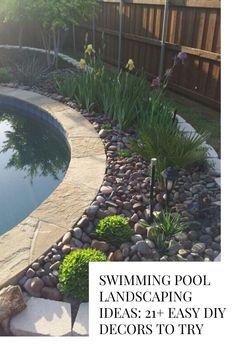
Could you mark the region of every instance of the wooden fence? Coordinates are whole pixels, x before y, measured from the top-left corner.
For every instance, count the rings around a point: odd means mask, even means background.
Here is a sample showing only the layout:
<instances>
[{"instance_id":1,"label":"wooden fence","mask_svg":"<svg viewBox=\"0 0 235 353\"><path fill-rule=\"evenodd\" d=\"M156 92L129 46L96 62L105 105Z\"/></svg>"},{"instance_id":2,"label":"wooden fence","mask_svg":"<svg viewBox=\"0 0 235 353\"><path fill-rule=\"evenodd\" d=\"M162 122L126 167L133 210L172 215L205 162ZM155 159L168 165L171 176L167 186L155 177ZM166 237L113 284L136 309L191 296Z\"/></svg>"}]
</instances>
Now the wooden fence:
<instances>
[{"instance_id":1,"label":"wooden fence","mask_svg":"<svg viewBox=\"0 0 235 353\"><path fill-rule=\"evenodd\" d=\"M101 48L105 43L104 56L105 61L113 65L125 65L129 58L134 59L137 70L142 68L152 77L158 75L161 70L161 57L163 60L163 71L172 65L173 59L177 52L183 51L189 54L185 64L178 67L172 79L170 87L175 91L218 109L220 108L220 0L167 0L169 6L165 7L166 0L124 0L120 1L114 0L97 0L99 4L95 19L74 30L74 42L71 35L67 36L66 48L71 49L76 45L76 52L83 51L85 33L89 32L88 40L93 43L96 49ZM0 26L0 44L17 44L17 26ZM25 28L23 45L41 47L41 42L38 32L32 25ZM164 32L164 13L166 18Z\"/></svg>"},{"instance_id":2,"label":"wooden fence","mask_svg":"<svg viewBox=\"0 0 235 353\"><path fill-rule=\"evenodd\" d=\"M220 0L168 0L169 5L165 8L165 0L123 0L120 8L120 1L110 0L99 0L100 5L94 23L86 24L76 30L76 34L79 50L83 48L85 34L87 31L89 40L99 49L105 42L104 57L105 61L113 65L118 65L120 60L122 67L129 58L133 59L138 69L142 68L151 76L157 76L161 70L160 58L164 56L164 71L172 65L173 59L177 52L184 51L189 55L187 61L177 69L171 83L171 88L176 91L215 108L219 109L220 105ZM164 11L166 17L164 34Z\"/></svg>"}]
</instances>

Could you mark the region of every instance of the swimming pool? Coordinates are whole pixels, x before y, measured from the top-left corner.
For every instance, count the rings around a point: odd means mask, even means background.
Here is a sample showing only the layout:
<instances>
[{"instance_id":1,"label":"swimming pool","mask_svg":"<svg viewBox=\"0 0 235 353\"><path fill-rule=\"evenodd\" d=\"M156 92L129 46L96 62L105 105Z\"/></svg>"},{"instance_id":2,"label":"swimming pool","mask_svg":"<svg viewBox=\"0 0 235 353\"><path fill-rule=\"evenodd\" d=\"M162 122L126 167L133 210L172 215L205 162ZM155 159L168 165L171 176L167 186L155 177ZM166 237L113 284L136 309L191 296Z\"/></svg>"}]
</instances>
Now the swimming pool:
<instances>
[{"instance_id":1,"label":"swimming pool","mask_svg":"<svg viewBox=\"0 0 235 353\"><path fill-rule=\"evenodd\" d=\"M57 130L46 123L33 118L25 113L19 113L15 110L3 107L0 103L0 235L11 229L25 218L47 198L63 179L69 163L70 157L70 153L66 143Z\"/></svg>"}]
</instances>

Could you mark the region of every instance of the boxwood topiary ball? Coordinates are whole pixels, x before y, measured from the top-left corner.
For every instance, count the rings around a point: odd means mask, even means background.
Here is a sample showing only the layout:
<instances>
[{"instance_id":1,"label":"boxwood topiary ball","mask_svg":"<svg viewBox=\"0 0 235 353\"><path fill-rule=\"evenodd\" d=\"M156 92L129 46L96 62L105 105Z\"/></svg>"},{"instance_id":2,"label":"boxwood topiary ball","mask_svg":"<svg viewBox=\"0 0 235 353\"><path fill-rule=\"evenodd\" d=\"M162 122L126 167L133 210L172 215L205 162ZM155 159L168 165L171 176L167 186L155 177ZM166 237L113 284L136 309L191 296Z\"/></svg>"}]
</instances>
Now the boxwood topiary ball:
<instances>
[{"instance_id":1,"label":"boxwood topiary ball","mask_svg":"<svg viewBox=\"0 0 235 353\"><path fill-rule=\"evenodd\" d=\"M86 302L89 298L89 284L88 280L89 276L89 262L95 262L106 261L106 256L101 251L94 249L87 248L89 249L74 250L69 253L64 259L59 268L59 275L60 291L65 295L69 297L77 299L81 302Z\"/></svg>"},{"instance_id":2,"label":"boxwood topiary ball","mask_svg":"<svg viewBox=\"0 0 235 353\"><path fill-rule=\"evenodd\" d=\"M116 246L118 246L125 242L129 241L131 236L133 232L128 223L127 219L119 215L115 215L111 216L108 216L100 220L97 226L96 230L97 238L100 240L105 241L112 244Z\"/></svg>"}]
</instances>

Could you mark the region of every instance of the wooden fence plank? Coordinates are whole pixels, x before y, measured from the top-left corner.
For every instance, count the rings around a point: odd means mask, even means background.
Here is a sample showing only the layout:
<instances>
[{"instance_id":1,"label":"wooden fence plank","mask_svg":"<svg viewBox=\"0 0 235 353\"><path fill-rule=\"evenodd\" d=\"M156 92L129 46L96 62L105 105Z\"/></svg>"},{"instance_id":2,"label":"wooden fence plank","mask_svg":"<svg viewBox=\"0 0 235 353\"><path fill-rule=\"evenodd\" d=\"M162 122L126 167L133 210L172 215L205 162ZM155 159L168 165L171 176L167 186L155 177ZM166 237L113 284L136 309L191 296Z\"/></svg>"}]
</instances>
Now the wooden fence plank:
<instances>
[{"instance_id":1,"label":"wooden fence plank","mask_svg":"<svg viewBox=\"0 0 235 353\"><path fill-rule=\"evenodd\" d=\"M175 6L195 7L208 8L220 8L221 4L220 0L170 0L171 4ZM165 4L165 0L125 0L125 3L130 4L153 5L163 5ZM105 3L119 3L119 0L98 0L98 2Z\"/></svg>"},{"instance_id":2,"label":"wooden fence plank","mask_svg":"<svg viewBox=\"0 0 235 353\"><path fill-rule=\"evenodd\" d=\"M216 24L217 15L216 11L211 11L208 15L208 28L206 41L205 50L210 51L212 51L214 39Z\"/></svg>"},{"instance_id":3,"label":"wooden fence plank","mask_svg":"<svg viewBox=\"0 0 235 353\"><path fill-rule=\"evenodd\" d=\"M157 7L155 11L155 38L159 40L160 40L162 35L162 27L163 17L163 13L161 8Z\"/></svg>"},{"instance_id":4,"label":"wooden fence plank","mask_svg":"<svg viewBox=\"0 0 235 353\"><path fill-rule=\"evenodd\" d=\"M198 15L198 26L197 24L198 31L196 39L195 47L201 49L202 49L203 38L204 28L205 30L206 16L206 10L198 12L197 17Z\"/></svg>"},{"instance_id":5,"label":"wooden fence plank","mask_svg":"<svg viewBox=\"0 0 235 353\"><path fill-rule=\"evenodd\" d=\"M210 52L208 51L199 49L176 44L168 43L167 41L166 46L167 47L175 51L183 51L190 55L193 55L212 60L220 62L221 56L219 53ZM160 46L162 41L151 38L148 38L133 34L129 33L123 33L124 38L138 42L156 46ZM114 30L105 29L105 32L106 33L114 36L118 36L118 31ZM95 28L98 32L102 32L104 29L99 27ZM90 29L89 28L91 27L87 26L83 26L82 28Z\"/></svg>"},{"instance_id":6,"label":"wooden fence plank","mask_svg":"<svg viewBox=\"0 0 235 353\"><path fill-rule=\"evenodd\" d=\"M148 26L148 35L149 37L153 37L154 29L154 7L150 7L149 10Z\"/></svg>"},{"instance_id":7,"label":"wooden fence plank","mask_svg":"<svg viewBox=\"0 0 235 353\"><path fill-rule=\"evenodd\" d=\"M217 11L216 21L215 28L213 43L212 47L212 51L215 52L219 53L221 48L220 47L220 13Z\"/></svg>"}]
</instances>

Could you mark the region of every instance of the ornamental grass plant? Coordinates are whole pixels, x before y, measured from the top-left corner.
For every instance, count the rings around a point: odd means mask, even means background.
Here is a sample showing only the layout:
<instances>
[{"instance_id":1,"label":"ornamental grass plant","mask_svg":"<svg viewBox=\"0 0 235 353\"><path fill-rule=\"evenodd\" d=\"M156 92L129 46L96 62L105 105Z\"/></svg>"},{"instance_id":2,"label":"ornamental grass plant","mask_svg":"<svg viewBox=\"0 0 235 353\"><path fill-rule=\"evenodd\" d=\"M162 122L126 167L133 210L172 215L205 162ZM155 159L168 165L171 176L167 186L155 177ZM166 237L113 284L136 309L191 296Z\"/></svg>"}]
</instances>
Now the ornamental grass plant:
<instances>
[{"instance_id":1,"label":"ornamental grass plant","mask_svg":"<svg viewBox=\"0 0 235 353\"><path fill-rule=\"evenodd\" d=\"M172 116L172 106L157 96L152 95L149 102L148 109L143 109L141 114L142 118L137 127L137 129L139 140L137 141L132 140L130 144L133 151L141 155L145 160L150 161L152 157L157 159L157 179L160 183L162 182L161 171L170 166L178 168L186 168L195 164L200 165L205 165L207 158L207 150L204 146L204 144L209 135L208 133L204 132L200 135L195 132L187 133L180 131L176 121L173 121Z\"/></svg>"}]
</instances>

